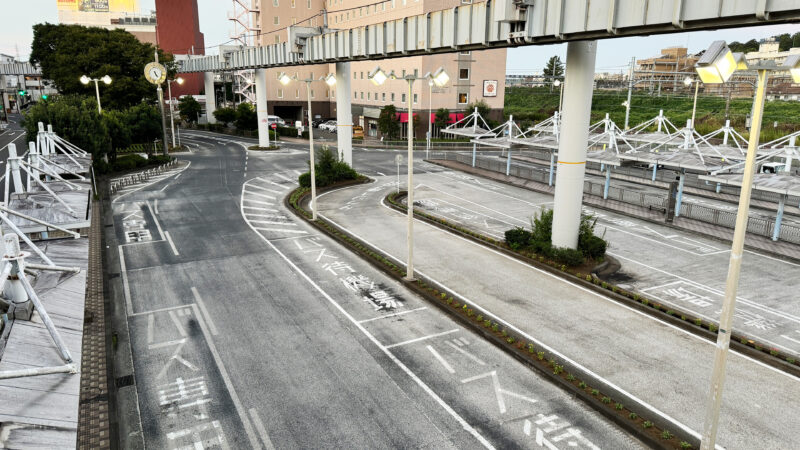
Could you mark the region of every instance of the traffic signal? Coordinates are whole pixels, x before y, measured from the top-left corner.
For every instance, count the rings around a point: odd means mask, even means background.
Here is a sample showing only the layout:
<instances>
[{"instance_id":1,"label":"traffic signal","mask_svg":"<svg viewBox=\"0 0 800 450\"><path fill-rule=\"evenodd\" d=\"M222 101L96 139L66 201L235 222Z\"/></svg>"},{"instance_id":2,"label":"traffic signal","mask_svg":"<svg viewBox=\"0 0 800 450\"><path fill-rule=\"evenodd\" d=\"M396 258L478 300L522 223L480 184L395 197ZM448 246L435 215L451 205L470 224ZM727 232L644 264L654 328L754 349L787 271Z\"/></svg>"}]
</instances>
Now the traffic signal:
<instances>
[{"instance_id":1,"label":"traffic signal","mask_svg":"<svg viewBox=\"0 0 800 450\"><path fill-rule=\"evenodd\" d=\"M44 94L40 97L44 100L47 100L48 99L48 95Z\"/></svg>"},{"instance_id":2,"label":"traffic signal","mask_svg":"<svg viewBox=\"0 0 800 450\"><path fill-rule=\"evenodd\" d=\"M20 96L24 96L28 93L24 90L19 90L18 93Z\"/></svg>"}]
</instances>

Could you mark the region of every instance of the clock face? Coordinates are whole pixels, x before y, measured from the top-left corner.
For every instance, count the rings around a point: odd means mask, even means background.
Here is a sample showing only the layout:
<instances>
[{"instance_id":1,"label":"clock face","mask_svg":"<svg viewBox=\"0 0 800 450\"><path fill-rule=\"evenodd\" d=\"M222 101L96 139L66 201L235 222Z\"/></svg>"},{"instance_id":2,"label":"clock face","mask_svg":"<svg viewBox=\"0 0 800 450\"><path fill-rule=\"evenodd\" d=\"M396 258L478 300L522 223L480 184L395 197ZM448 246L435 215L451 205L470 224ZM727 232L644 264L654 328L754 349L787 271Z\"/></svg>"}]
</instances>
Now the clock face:
<instances>
[{"instance_id":1,"label":"clock face","mask_svg":"<svg viewBox=\"0 0 800 450\"><path fill-rule=\"evenodd\" d=\"M166 77L166 72L165 68L161 65L155 62L151 62L145 66L144 73L147 80L151 83L157 85L163 83Z\"/></svg>"}]
</instances>

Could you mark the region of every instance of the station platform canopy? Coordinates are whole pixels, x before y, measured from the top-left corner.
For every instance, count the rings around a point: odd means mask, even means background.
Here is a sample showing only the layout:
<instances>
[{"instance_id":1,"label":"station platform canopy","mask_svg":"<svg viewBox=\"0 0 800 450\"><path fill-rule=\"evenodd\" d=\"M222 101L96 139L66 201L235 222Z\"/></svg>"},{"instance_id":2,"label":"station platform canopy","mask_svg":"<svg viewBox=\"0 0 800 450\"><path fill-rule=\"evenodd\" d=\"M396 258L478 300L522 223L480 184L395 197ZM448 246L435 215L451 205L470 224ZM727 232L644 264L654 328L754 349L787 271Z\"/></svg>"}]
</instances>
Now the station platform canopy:
<instances>
[{"instance_id":1,"label":"station platform canopy","mask_svg":"<svg viewBox=\"0 0 800 450\"><path fill-rule=\"evenodd\" d=\"M724 168L720 160L705 159L696 153L684 151L667 151L663 151L643 152L639 151L635 152L620 154L619 158L624 161L631 161L645 163L656 166L679 170L688 170L703 173L707 173Z\"/></svg>"},{"instance_id":2,"label":"station platform canopy","mask_svg":"<svg viewBox=\"0 0 800 450\"><path fill-rule=\"evenodd\" d=\"M513 120L513 116L510 116L508 121L491 130L487 133L474 138L469 142L476 144L489 146L504 149L509 149L514 145L510 140L525 134Z\"/></svg>"},{"instance_id":3,"label":"station platform canopy","mask_svg":"<svg viewBox=\"0 0 800 450\"><path fill-rule=\"evenodd\" d=\"M753 189L765 192L770 192L783 195L800 196L800 176L788 174L784 172L780 172L775 174L769 173L760 173L754 174L753 185ZM743 173L734 173L732 174L700 175L699 179L724 185L742 187Z\"/></svg>"},{"instance_id":4,"label":"station platform canopy","mask_svg":"<svg viewBox=\"0 0 800 450\"><path fill-rule=\"evenodd\" d=\"M679 128L672 123L663 113L662 109L657 116L630 129L622 133L629 142L644 144L679 144L681 139ZM653 126L657 129L652 130Z\"/></svg>"},{"instance_id":5,"label":"station platform canopy","mask_svg":"<svg viewBox=\"0 0 800 450\"><path fill-rule=\"evenodd\" d=\"M479 113L477 108L469 115L462 118L456 122L441 130L442 133L458 136L474 138L490 134L491 132L491 128Z\"/></svg>"}]
</instances>

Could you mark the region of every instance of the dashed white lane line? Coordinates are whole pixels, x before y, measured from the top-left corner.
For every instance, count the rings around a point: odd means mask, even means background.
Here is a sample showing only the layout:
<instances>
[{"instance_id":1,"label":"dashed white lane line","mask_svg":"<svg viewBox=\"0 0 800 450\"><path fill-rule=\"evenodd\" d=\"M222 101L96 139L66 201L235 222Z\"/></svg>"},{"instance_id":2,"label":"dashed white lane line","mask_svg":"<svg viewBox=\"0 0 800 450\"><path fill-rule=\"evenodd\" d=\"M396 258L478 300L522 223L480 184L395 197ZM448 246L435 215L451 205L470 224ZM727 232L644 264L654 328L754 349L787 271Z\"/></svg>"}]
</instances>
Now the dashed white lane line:
<instances>
[{"instance_id":1,"label":"dashed white lane line","mask_svg":"<svg viewBox=\"0 0 800 450\"><path fill-rule=\"evenodd\" d=\"M427 345L426 348L431 352L434 357L449 373L453 374L456 372L455 371L450 365L431 345Z\"/></svg>"},{"instance_id":2,"label":"dashed white lane line","mask_svg":"<svg viewBox=\"0 0 800 450\"><path fill-rule=\"evenodd\" d=\"M203 314L206 322L208 326L211 331L212 335L217 335L218 331L208 312L202 299L196 287L192 286L191 289L193 295L200 310Z\"/></svg>"},{"instance_id":3,"label":"dashed white lane line","mask_svg":"<svg viewBox=\"0 0 800 450\"><path fill-rule=\"evenodd\" d=\"M125 262L123 249L122 244L118 246L119 257L120 271L122 279L123 285L123 292L125 300L126 306L127 315L129 316L133 315L133 310L131 298L129 282L128 282L126 266Z\"/></svg>"},{"instance_id":4,"label":"dashed white lane line","mask_svg":"<svg viewBox=\"0 0 800 450\"><path fill-rule=\"evenodd\" d=\"M145 203L152 216L159 233L160 236L162 240L165 238L164 232L152 207L149 202L150 201L145 201Z\"/></svg>"},{"instance_id":5,"label":"dashed white lane line","mask_svg":"<svg viewBox=\"0 0 800 450\"><path fill-rule=\"evenodd\" d=\"M385 319L403 315L419 311L429 309L425 306L413 309L399 312L391 314L384 315L363 320L359 321L361 324L373 321ZM300 245L296 243L299 246Z\"/></svg>"},{"instance_id":6,"label":"dashed white lane line","mask_svg":"<svg viewBox=\"0 0 800 450\"><path fill-rule=\"evenodd\" d=\"M450 334L460 331L461 330L457 328L444 332L423 336L393 344L387 345L384 347L388 349L392 348L407 345L413 343L419 342L425 340Z\"/></svg>"},{"instance_id":7,"label":"dashed white lane line","mask_svg":"<svg viewBox=\"0 0 800 450\"><path fill-rule=\"evenodd\" d=\"M450 341L446 341L445 343L455 350L461 353L462 354L475 362L480 365L486 365L486 363L477 357L473 355L465 350L459 347Z\"/></svg>"}]
</instances>

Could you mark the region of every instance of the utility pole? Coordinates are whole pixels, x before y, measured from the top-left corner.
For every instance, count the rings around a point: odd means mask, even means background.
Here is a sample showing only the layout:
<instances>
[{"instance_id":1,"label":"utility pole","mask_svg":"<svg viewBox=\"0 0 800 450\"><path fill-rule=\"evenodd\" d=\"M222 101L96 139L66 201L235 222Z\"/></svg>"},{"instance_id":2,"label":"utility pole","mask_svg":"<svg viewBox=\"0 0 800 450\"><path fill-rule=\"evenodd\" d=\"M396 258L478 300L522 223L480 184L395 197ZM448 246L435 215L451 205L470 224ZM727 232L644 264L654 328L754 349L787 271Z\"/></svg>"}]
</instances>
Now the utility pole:
<instances>
[{"instance_id":1,"label":"utility pole","mask_svg":"<svg viewBox=\"0 0 800 450\"><path fill-rule=\"evenodd\" d=\"M727 89L726 99L725 108L725 120L729 120L729 111L731 96L731 87L726 85Z\"/></svg>"},{"instance_id":2,"label":"utility pole","mask_svg":"<svg viewBox=\"0 0 800 450\"><path fill-rule=\"evenodd\" d=\"M163 149L163 153L166 157L168 154L168 150L167 133L165 116L164 105L164 99L163 90L160 83L157 86L157 91L160 110L161 115L162 129ZM157 50L154 51L155 57L155 62L158 63L159 61Z\"/></svg>"},{"instance_id":3,"label":"utility pole","mask_svg":"<svg viewBox=\"0 0 800 450\"><path fill-rule=\"evenodd\" d=\"M635 57L632 57L631 60L629 72L628 89L627 99L626 104L626 110L624 127L625 131L629 129L629 120L631 104L632 91L634 84L634 73Z\"/></svg>"}]
</instances>

